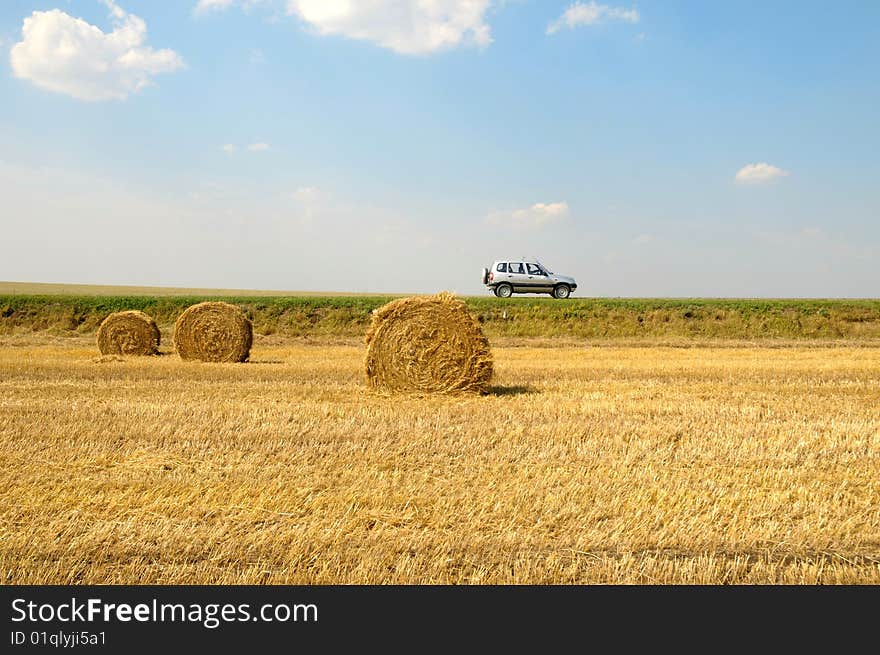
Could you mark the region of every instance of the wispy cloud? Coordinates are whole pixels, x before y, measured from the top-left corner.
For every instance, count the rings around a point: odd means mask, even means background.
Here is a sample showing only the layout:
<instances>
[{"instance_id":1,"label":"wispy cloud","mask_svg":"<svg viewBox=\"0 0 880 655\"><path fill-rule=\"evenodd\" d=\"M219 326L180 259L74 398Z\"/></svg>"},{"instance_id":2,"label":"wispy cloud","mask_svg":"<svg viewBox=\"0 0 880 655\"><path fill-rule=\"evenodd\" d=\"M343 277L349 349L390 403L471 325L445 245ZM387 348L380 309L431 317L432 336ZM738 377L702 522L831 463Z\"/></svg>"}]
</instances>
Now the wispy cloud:
<instances>
[{"instance_id":1,"label":"wispy cloud","mask_svg":"<svg viewBox=\"0 0 880 655\"><path fill-rule=\"evenodd\" d=\"M569 205L565 202L557 202L553 203L536 203L530 207L500 212L491 212L487 217L487 221L493 224L506 225L521 228L540 228L552 223L565 219L569 214Z\"/></svg>"},{"instance_id":2,"label":"wispy cloud","mask_svg":"<svg viewBox=\"0 0 880 655\"><path fill-rule=\"evenodd\" d=\"M235 3L235 0L199 0L194 10L196 14L202 14L214 11L222 11L227 9Z\"/></svg>"},{"instance_id":3,"label":"wispy cloud","mask_svg":"<svg viewBox=\"0 0 880 655\"><path fill-rule=\"evenodd\" d=\"M320 196L320 190L316 187L308 186L310 187L302 187L295 190L292 195L295 200L300 203L306 205L314 204Z\"/></svg>"},{"instance_id":4,"label":"wispy cloud","mask_svg":"<svg viewBox=\"0 0 880 655\"><path fill-rule=\"evenodd\" d=\"M267 0L199 0L194 10L195 15L203 15L215 12L221 12L226 10L235 5L241 6L246 12L258 5L262 4Z\"/></svg>"},{"instance_id":5,"label":"wispy cloud","mask_svg":"<svg viewBox=\"0 0 880 655\"><path fill-rule=\"evenodd\" d=\"M546 30L547 35L553 35L563 29L572 29L582 26L594 25L609 21L617 21L633 23L639 22L641 16L636 8L625 9L602 4L593 1L586 3L576 2L568 7L559 18L549 24Z\"/></svg>"},{"instance_id":6,"label":"wispy cloud","mask_svg":"<svg viewBox=\"0 0 880 655\"><path fill-rule=\"evenodd\" d=\"M765 163L754 163L742 167L736 174L735 181L740 184L765 184L789 175L789 172L778 167Z\"/></svg>"},{"instance_id":7,"label":"wispy cloud","mask_svg":"<svg viewBox=\"0 0 880 655\"><path fill-rule=\"evenodd\" d=\"M264 152L271 149L271 144L264 142L257 142L241 147L242 150L246 150L250 152ZM240 147L235 144L231 143L227 143L221 146L221 150L229 154L233 154L239 151Z\"/></svg>"}]
</instances>

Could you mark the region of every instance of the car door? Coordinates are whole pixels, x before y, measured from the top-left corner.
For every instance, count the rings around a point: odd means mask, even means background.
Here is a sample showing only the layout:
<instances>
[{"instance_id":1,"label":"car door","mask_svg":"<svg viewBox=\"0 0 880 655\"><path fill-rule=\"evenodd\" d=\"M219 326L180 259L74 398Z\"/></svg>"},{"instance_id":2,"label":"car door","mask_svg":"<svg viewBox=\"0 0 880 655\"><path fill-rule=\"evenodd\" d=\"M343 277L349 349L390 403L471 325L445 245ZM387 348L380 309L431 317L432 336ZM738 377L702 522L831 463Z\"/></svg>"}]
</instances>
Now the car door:
<instances>
[{"instance_id":1,"label":"car door","mask_svg":"<svg viewBox=\"0 0 880 655\"><path fill-rule=\"evenodd\" d=\"M496 285L500 283L509 281L508 268L507 262L497 262L494 269L493 274L493 281Z\"/></svg>"},{"instance_id":2,"label":"car door","mask_svg":"<svg viewBox=\"0 0 880 655\"><path fill-rule=\"evenodd\" d=\"M549 277L540 265L535 263L525 262L527 282L534 292L550 292L552 289L552 284Z\"/></svg>"},{"instance_id":3,"label":"car door","mask_svg":"<svg viewBox=\"0 0 880 655\"><path fill-rule=\"evenodd\" d=\"M515 292L527 292L529 289L525 266L523 262L508 262L508 280L513 287Z\"/></svg>"}]
</instances>

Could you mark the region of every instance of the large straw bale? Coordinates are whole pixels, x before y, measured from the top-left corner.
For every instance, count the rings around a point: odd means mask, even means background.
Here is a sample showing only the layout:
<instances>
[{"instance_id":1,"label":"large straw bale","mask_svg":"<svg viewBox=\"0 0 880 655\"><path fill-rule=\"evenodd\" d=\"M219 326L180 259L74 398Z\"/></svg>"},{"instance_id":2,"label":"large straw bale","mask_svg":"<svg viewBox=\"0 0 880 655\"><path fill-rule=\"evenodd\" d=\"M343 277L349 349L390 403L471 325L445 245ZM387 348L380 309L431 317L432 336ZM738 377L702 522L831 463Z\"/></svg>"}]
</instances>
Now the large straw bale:
<instances>
[{"instance_id":1,"label":"large straw bale","mask_svg":"<svg viewBox=\"0 0 880 655\"><path fill-rule=\"evenodd\" d=\"M448 393L464 391L487 392L493 371L493 362L489 344L478 323L470 314L464 302L444 292L434 296L405 298L391 302L374 311L371 324L366 335L367 350L365 364L368 383L375 388L388 391L409 391L427 393Z\"/></svg>"},{"instance_id":2,"label":"large straw bale","mask_svg":"<svg viewBox=\"0 0 880 655\"><path fill-rule=\"evenodd\" d=\"M157 354L160 341L160 332L154 320L148 315L143 312L135 310L117 312L110 314L100 325L97 332L97 345L102 355L131 355L136 356Z\"/></svg>"},{"instance_id":3,"label":"large straw bale","mask_svg":"<svg viewBox=\"0 0 880 655\"><path fill-rule=\"evenodd\" d=\"M182 359L210 362L243 362L248 359L253 339L253 330L251 322L240 308L225 302L211 301L190 306L182 313L176 322L174 336L175 348Z\"/></svg>"}]
</instances>

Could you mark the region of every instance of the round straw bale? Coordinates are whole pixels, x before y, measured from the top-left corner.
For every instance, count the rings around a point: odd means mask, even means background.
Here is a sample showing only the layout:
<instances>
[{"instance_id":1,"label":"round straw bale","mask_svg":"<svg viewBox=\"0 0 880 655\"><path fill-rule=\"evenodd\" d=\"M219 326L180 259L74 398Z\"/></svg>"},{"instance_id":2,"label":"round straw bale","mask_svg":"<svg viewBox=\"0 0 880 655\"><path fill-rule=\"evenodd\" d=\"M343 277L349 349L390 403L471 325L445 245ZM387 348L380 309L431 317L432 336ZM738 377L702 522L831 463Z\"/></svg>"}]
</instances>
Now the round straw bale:
<instances>
[{"instance_id":1,"label":"round straw bale","mask_svg":"<svg viewBox=\"0 0 880 655\"><path fill-rule=\"evenodd\" d=\"M408 391L442 393L465 391L487 392L493 371L493 362L489 344L478 323L470 314L465 303L446 291L435 296L406 298L394 301L374 311L366 337L367 348L365 365L368 383L375 388L392 391Z\"/></svg>"},{"instance_id":2,"label":"round straw bale","mask_svg":"<svg viewBox=\"0 0 880 655\"><path fill-rule=\"evenodd\" d=\"M154 320L150 316L140 311L133 310L111 313L100 325L97 332L97 345L102 355L153 355L157 353L160 342L160 332Z\"/></svg>"},{"instance_id":3,"label":"round straw bale","mask_svg":"<svg viewBox=\"0 0 880 655\"><path fill-rule=\"evenodd\" d=\"M252 323L238 307L224 302L212 301L197 304L189 307L182 313L176 322L174 336L175 347L180 357L185 360L197 360L209 362L243 362L248 359L253 338Z\"/></svg>"}]
</instances>

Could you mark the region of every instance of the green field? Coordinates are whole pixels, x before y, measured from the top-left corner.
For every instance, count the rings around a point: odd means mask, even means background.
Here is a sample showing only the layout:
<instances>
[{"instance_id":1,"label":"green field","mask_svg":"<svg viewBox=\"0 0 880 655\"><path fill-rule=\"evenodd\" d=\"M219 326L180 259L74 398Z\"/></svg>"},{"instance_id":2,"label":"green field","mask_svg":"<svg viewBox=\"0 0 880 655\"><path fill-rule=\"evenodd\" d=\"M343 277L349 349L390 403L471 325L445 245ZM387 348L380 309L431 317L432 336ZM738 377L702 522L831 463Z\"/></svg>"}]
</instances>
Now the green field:
<instances>
[{"instance_id":1,"label":"green field","mask_svg":"<svg viewBox=\"0 0 880 655\"><path fill-rule=\"evenodd\" d=\"M577 298L561 301L545 297L519 297L503 300L489 296L464 298L470 309L480 321L489 337L566 337L574 339L782 339L805 340L880 340L880 300L647 299ZM364 335L372 311L394 297L390 296L217 296L195 295L0 295L0 334L8 335L44 330L60 336L92 333L109 313L134 308L149 313L166 333L184 308L208 298L228 301L241 307L253 321L257 335L354 337Z\"/></svg>"}]
</instances>

